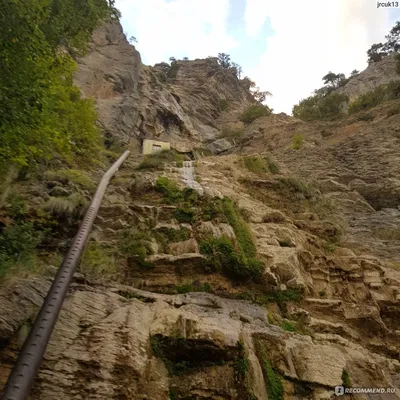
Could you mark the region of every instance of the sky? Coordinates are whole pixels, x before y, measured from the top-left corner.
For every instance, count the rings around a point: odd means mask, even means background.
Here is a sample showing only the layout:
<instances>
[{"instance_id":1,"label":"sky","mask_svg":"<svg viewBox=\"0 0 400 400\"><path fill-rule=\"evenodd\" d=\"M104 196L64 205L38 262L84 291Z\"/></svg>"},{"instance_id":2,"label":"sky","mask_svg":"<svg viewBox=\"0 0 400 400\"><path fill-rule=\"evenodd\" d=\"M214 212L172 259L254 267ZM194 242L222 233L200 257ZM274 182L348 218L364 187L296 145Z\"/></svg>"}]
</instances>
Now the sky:
<instances>
[{"instance_id":1,"label":"sky","mask_svg":"<svg viewBox=\"0 0 400 400\"><path fill-rule=\"evenodd\" d=\"M128 38L134 36L137 40L135 46L140 53L144 64L151 65L163 61L168 62L169 57L194 59L215 56L221 52L229 54L232 60L242 66L244 75L249 76L261 89L273 93L265 102L277 112L291 113L293 105L312 94L313 90L322 86L322 76L331 71L348 75L353 69L362 70L368 66L366 52L372 44L384 41L384 37L400 17L400 8L377 8L376 0L116 0L116 5L122 13L121 23Z\"/></svg>"}]
</instances>

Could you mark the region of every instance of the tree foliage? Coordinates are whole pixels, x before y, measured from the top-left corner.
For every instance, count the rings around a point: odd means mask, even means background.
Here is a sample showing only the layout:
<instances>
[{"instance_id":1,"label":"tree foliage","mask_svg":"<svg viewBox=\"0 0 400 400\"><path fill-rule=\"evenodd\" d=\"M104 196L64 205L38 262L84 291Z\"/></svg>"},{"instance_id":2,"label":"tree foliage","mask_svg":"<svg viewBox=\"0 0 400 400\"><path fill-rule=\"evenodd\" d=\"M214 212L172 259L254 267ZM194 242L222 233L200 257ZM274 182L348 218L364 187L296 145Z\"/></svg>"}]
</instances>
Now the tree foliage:
<instances>
[{"instance_id":1,"label":"tree foliage","mask_svg":"<svg viewBox=\"0 0 400 400\"><path fill-rule=\"evenodd\" d=\"M344 86L348 81L343 73L336 74L330 71L329 73L325 75L322 79L323 80L325 85L328 85L328 88L332 88L335 89L339 87Z\"/></svg>"},{"instance_id":2,"label":"tree foliage","mask_svg":"<svg viewBox=\"0 0 400 400\"><path fill-rule=\"evenodd\" d=\"M354 101L349 104L348 113L352 114L372 108L385 101L392 100L400 99L400 80L395 81L391 81L386 85L382 85L377 87L373 90L359 96Z\"/></svg>"},{"instance_id":3,"label":"tree foliage","mask_svg":"<svg viewBox=\"0 0 400 400\"><path fill-rule=\"evenodd\" d=\"M218 59L219 65L223 68L227 69L231 67L232 65L231 58L230 60L230 55L229 55L225 53L219 53L218 55Z\"/></svg>"},{"instance_id":4,"label":"tree foliage","mask_svg":"<svg viewBox=\"0 0 400 400\"><path fill-rule=\"evenodd\" d=\"M251 105L245 110L240 118L240 120L246 124L248 124L252 122L256 119L262 117L270 115L273 111L272 109L265 105L264 105L257 103L252 105Z\"/></svg>"},{"instance_id":5,"label":"tree foliage","mask_svg":"<svg viewBox=\"0 0 400 400\"><path fill-rule=\"evenodd\" d=\"M342 105L349 100L347 95L332 92L327 95L316 94L300 101L299 104L293 107L293 116L306 121L329 119L339 116L343 113Z\"/></svg>"},{"instance_id":6,"label":"tree foliage","mask_svg":"<svg viewBox=\"0 0 400 400\"><path fill-rule=\"evenodd\" d=\"M75 54L81 54L86 50L87 42L92 32L103 19L118 17L117 10L105 0L32 0L28 2L21 0L6 0L6 6L1 7L0 14L0 167L12 163L23 165L32 165L45 158L50 158L56 154L71 158L75 154L88 156L98 148L100 135L95 123L97 117L91 100L81 99L80 92L73 84L72 76L76 66L68 50Z\"/></svg>"},{"instance_id":7,"label":"tree foliage","mask_svg":"<svg viewBox=\"0 0 400 400\"><path fill-rule=\"evenodd\" d=\"M246 77L242 78L240 82L242 86L243 87L247 90L250 90L250 88L254 88L256 86L255 82L250 79L250 78L246 76Z\"/></svg>"},{"instance_id":8,"label":"tree foliage","mask_svg":"<svg viewBox=\"0 0 400 400\"><path fill-rule=\"evenodd\" d=\"M383 58L393 52L400 52L400 21L397 21L396 23L390 31L388 35L385 36L386 42L373 44L367 52L368 59L368 63L377 62L381 61Z\"/></svg>"}]
</instances>

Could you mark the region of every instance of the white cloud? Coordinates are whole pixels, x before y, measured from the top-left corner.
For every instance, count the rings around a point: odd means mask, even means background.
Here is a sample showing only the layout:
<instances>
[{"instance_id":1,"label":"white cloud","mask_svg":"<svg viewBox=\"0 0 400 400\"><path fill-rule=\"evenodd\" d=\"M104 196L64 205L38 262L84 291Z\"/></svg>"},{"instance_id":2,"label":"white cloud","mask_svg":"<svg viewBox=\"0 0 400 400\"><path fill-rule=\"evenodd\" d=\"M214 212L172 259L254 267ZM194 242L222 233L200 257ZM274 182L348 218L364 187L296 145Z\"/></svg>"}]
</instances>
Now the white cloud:
<instances>
[{"instance_id":1,"label":"white cloud","mask_svg":"<svg viewBox=\"0 0 400 400\"><path fill-rule=\"evenodd\" d=\"M227 52L235 46L236 42L226 33L226 29L229 10L229 0L176 0L172 2L164 0L117 0L116 4L122 13L122 23L129 36L135 36L138 41L137 47L141 53L145 62L152 65L161 61L167 61L170 56L180 58L186 56L190 58L204 58L222 51Z\"/></svg>"},{"instance_id":2,"label":"white cloud","mask_svg":"<svg viewBox=\"0 0 400 400\"><path fill-rule=\"evenodd\" d=\"M384 9L377 9L375 0L287 0L283 1L273 0L247 0L246 9L247 32L254 35L259 32L264 23L261 18L270 17L275 36L266 38L267 48L258 65L246 72L262 89L271 91L274 96L266 101L277 112L291 113L292 106L302 98L308 97L314 89L322 86L321 77L331 70L337 73L341 72L348 74L354 69L363 70L367 65L366 52L372 43L382 41L390 28L388 11Z\"/></svg>"}]
</instances>

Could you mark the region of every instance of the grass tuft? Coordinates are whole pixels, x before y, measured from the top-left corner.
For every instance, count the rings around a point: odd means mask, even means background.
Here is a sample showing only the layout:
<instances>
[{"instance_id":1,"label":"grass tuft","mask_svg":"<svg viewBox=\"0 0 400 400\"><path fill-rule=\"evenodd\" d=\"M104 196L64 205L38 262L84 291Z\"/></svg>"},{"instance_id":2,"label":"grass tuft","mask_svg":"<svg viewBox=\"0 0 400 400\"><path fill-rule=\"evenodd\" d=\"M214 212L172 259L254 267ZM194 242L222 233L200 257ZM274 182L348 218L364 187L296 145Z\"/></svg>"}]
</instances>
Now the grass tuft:
<instances>
[{"instance_id":1,"label":"grass tuft","mask_svg":"<svg viewBox=\"0 0 400 400\"><path fill-rule=\"evenodd\" d=\"M303 147L304 143L304 136L300 134L295 134L292 141L292 148L295 150L299 150Z\"/></svg>"},{"instance_id":2,"label":"grass tuft","mask_svg":"<svg viewBox=\"0 0 400 400\"><path fill-rule=\"evenodd\" d=\"M163 170L165 165L166 164L174 162L182 166L184 160L184 156L180 154L173 150L164 150L150 155L146 155L141 163L137 168L139 170L152 169L159 170Z\"/></svg>"},{"instance_id":3,"label":"grass tuft","mask_svg":"<svg viewBox=\"0 0 400 400\"><path fill-rule=\"evenodd\" d=\"M82 210L88 203L84 196L78 193L74 193L67 197L51 197L44 205L44 210L49 212L54 215L69 217L75 216L79 214Z\"/></svg>"},{"instance_id":4,"label":"grass tuft","mask_svg":"<svg viewBox=\"0 0 400 400\"><path fill-rule=\"evenodd\" d=\"M80 170L72 169L67 170L54 170L46 171L44 176L46 181L55 182L59 182L63 184L67 184L71 183L77 185L84 190L88 190L91 191L95 189L97 185L93 181L91 177L84 172Z\"/></svg>"},{"instance_id":5,"label":"grass tuft","mask_svg":"<svg viewBox=\"0 0 400 400\"><path fill-rule=\"evenodd\" d=\"M257 173L257 174L266 172L268 170L268 166L266 160L258 156L246 156L248 157L244 157L244 162L245 166L250 172Z\"/></svg>"},{"instance_id":6,"label":"grass tuft","mask_svg":"<svg viewBox=\"0 0 400 400\"><path fill-rule=\"evenodd\" d=\"M89 277L96 280L103 279L115 279L115 275L117 274L117 269L115 260L114 251L104 246L92 241L93 242L89 242L83 258L82 262L80 266L80 272Z\"/></svg>"}]
</instances>

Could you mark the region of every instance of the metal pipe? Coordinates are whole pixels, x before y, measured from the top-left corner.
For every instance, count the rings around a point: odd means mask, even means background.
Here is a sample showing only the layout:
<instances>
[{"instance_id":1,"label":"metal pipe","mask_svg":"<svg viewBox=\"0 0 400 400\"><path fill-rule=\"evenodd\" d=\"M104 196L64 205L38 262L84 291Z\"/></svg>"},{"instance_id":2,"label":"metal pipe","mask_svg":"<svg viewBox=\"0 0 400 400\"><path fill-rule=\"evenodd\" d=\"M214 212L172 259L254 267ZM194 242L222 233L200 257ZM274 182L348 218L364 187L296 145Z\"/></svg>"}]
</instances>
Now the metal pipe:
<instances>
[{"instance_id":1,"label":"metal pipe","mask_svg":"<svg viewBox=\"0 0 400 400\"><path fill-rule=\"evenodd\" d=\"M72 243L57 273L53 283L39 312L10 375L1 398L4 400L25 400L28 396L38 371L61 308L82 253L88 240L89 234L97 214L106 189L111 178L128 156L130 152L126 150L121 157L117 160L103 176L79 230Z\"/></svg>"}]
</instances>

